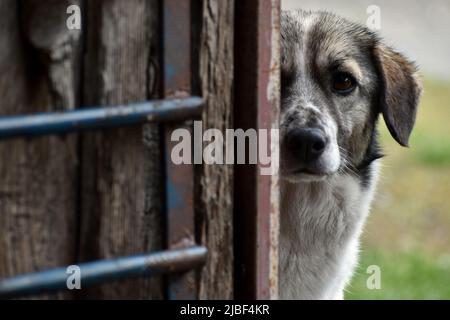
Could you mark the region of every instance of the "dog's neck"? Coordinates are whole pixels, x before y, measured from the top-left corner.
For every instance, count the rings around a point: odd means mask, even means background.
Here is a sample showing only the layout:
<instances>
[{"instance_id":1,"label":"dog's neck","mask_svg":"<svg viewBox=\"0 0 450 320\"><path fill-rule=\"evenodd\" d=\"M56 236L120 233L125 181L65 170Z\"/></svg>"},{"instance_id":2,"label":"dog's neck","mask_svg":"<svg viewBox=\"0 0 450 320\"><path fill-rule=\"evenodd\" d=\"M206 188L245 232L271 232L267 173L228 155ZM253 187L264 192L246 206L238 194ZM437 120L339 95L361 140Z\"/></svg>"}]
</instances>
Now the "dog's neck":
<instances>
[{"instance_id":1,"label":"dog's neck","mask_svg":"<svg viewBox=\"0 0 450 320\"><path fill-rule=\"evenodd\" d=\"M329 240L333 243L346 240L345 235L354 227L361 218L361 210L360 206L365 192L361 186L357 178L350 175L341 175L323 181L299 183L293 183L286 181L281 181L281 226L284 231L293 231L289 236L291 240L298 237L300 249L304 247L309 248L317 246L317 240ZM320 235L320 239L316 238Z\"/></svg>"},{"instance_id":2,"label":"dog's neck","mask_svg":"<svg viewBox=\"0 0 450 320\"><path fill-rule=\"evenodd\" d=\"M367 215L372 198L375 181L371 182L369 186L362 186L359 178L349 174L340 174L323 181L299 183L293 183L282 180L280 185L281 191L280 269L280 279L285 295L281 298L335 299L337 294L342 294L342 290L350 275L356 260L358 241L364 221ZM316 284L316 288L310 288L310 282ZM333 280L332 275L341 274ZM313 272L311 265L316 267Z\"/></svg>"}]
</instances>

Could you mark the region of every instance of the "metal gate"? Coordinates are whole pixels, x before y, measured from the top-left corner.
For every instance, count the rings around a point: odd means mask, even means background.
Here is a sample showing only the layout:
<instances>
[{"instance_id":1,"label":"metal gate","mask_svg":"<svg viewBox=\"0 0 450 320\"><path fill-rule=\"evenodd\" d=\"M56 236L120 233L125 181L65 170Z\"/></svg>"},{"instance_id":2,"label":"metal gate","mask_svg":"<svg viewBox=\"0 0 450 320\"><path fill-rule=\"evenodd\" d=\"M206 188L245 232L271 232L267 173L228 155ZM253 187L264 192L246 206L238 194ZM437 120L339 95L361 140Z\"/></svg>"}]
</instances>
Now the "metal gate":
<instances>
[{"instance_id":1,"label":"metal gate","mask_svg":"<svg viewBox=\"0 0 450 320\"><path fill-rule=\"evenodd\" d=\"M192 119L200 119L204 102L202 98L191 95L192 9L191 1L163 0L162 4L163 16L162 30L163 66L162 78L164 99L117 106L86 108L69 111L28 115L6 116L0 118L0 139L72 133L89 130L117 127L153 122L163 123L164 147L163 163L165 182L165 219L166 250L139 255L79 264L83 287L124 278L150 276L157 274L171 274L167 284L168 299L196 299L198 295L196 275L193 269L202 267L208 254L220 254L220 252L210 253L205 246L196 245L194 194L194 165L175 165L170 159L170 153L173 143L170 139L171 131L181 127L192 131ZM278 62L279 0L250 0L236 2L235 21L235 126L241 128L278 128L279 79ZM278 261L278 180L277 176L262 176L258 174L260 167L252 165L236 165L236 173L240 178L235 184L234 210L235 298L271 299L277 297ZM19 297L43 292L67 289L66 267L49 270L0 280L0 298ZM278 152L276 142L272 141L272 152Z\"/></svg>"}]
</instances>

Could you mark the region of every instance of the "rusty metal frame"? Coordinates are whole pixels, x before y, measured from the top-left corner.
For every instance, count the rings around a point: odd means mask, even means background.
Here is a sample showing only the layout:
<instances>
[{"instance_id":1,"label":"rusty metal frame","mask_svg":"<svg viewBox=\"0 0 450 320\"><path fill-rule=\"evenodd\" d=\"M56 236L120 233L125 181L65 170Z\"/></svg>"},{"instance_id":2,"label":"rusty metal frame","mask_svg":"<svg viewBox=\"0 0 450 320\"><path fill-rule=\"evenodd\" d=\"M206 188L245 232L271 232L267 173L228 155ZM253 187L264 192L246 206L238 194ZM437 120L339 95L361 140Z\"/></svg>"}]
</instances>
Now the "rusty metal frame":
<instances>
[{"instance_id":1,"label":"rusty metal frame","mask_svg":"<svg viewBox=\"0 0 450 320\"><path fill-rule=\"evenodd\" d=\"M199 97L191 97L191 0L162 0L163 18L163 49L162 100L113 107L84 109L57 113L0 117L0 137L6 138L78 132L82 130L97 129L156 121L167 121L163 128L165 188L167 250L143 255L96 261L79 265L83 273L82 283L89 285L136 276L145 276L164 273L169 273L167 297L171 299L196 299L198 295L194 268L203 264L206 258L207 251L206 247L195 246L194 201L194 165L176 165L171 161L170 152L174 144L169 137L174 129L185 128L192 131L192 122L179 122L188 119L200 117L204 101ZM51 270L18 276L0 280L0 297L13 297L41 292L67 289L65 267Z\"/></svg>"},{"instance_id":2,"label":"rusty metal frame","mask_svg":"<svg viewBox=\"0 0 450 320\"><path fill-rule=\"evenodd\" d=\"M174 144L170 138L173 130L184 128L192 133L192 123L180 123L164 126L164 149L166 184L166 234L167 245L169 249L186 247L195 244L194 186L194 168L192 164L175 165L171 160L170 153ZM164 68L163 79L163 94L165 98L177 98L189 96L191 88L191 0L163 0L163 64ZM194 270L175 276L169 276L167 296L170 299L196 299L198 295L197 284Z\"/></svg>"},{"instance_id":3,"label":"rusty metal frame","mask_svg":"<svg viewBox=\"0 0 450 320\"><path fill-rule=\"evenodd\" d=\"M273 299L278 297L278 245L279 215L278 174L264 176L260 174L261 165L237 165L235 169L235 210L234 219L235 241L235 297L250 299ZM279 22L280 0L249 0L239 2L236 7L235 72L235 127L240 128L272 129L278 127L279 103ZM173 258L172 265L165 265L162 272L171 272L183 270L196 266L204 260L206 249L198 246L191 265L179 258L195 244L194 185L194 168L192 164L176 165L169 159L173 143L170 138L172 131L176 128L192 129L192 123L185 123L165 124L163 128L165 187L167 251L160 253ZM162 94L164 98L188 99L191 91L191 0L162 0L163 20L163 55ZM158 263L160 257L150 254L145 256L122 258L137 264L133 270L109 269L111 261L99 261L89 265L98 271L103 270L92 277L93 282L109 281L117 276L141 275L148 274L139 267L161 267ZM196 299L198 295L195 271L191 270L175 276L169 276L167 297L171 299ZM0 281L0 285L17 284L19 290L38 290L48 284L47 290L61 288L61 281L56 287L52 287L55 283L45 281L59 279L60 275L50 270L34 279L46 280L33 288L29 283L21 288L21 276ZM53 128L48 128L40 134L60 133L61 125L69 132L79 131L63 117L63 121ZM272 160L278 152L278 141L270 140ZM163 113L153 112L152 103L145 105L151 109L148 115L158 117ZM107 124L117 126L127 123L128 119L124 116L120 121ZM87 120L86 125L92 120L99 119L97 114ZM140 113L138 122L135 118L132 123L139 123L144 119ZM148 269L149 273L161 271ZM195 115L200 111L195 108ZM183 110L179 115L186 115Z\"/></svg>"},{"instance_id":4,"label":"rusty metal frame","mask_svg":"<svg viewBox=\"0 0 450 320\"><path fill-rule=\"evenodd\" d=\"M235 169L235 257L236 261L235 276L235 296L239 299L276 299L278 295L278 253L279 207L278 174L262 176L260 171L261 165L237 165ZM246 129L277 129L279 114L279 32L280 0L246 0L238 3L236 8L235 73L235 127ZM278 141L271 140L271 160L278 159Z\"/></svg>"}]
</instances>

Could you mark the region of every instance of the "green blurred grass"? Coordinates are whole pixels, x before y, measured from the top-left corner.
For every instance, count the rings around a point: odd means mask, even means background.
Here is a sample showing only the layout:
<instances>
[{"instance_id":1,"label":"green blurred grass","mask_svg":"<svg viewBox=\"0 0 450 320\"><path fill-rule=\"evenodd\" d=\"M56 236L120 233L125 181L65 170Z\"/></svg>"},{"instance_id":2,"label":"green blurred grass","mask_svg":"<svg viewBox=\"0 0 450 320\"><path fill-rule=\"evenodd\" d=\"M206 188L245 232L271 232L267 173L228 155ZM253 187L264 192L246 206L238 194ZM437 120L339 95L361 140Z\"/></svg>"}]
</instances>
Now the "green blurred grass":
<instances>
[{"instance_id":1,"label":"green blurred grass","mask_svg":"<svg viewBox=\"0 0 450 320\"><path fill-rule=\"evenodd\" d=\"M426 165L437 166L447 166L450 162L450 141L446 139L437 139L434 136L422 131L418 130L414 137L414 142L417 146L414 152L415 158L421 163Z\"/></svg>"},{"instance_id":2,"label":"green blurred grass","mask_svg":"<svg viewBox=\"0 0 450 320\"><path fill-rule=\"evenodd\" d=\"M437 261L424 255L412 252L403 252L399 253L386 251L379 249L370 249L362 253L360 264L357 270L351 285L347 288L346 299L441 299L450 298L450 274L448 261ZM368 289L366 283L369 276L366 269L371 265L376 265L380 267L381 273L381 289Z\"/></svg>"},{"instance_id":3,"label":"green blurred grass","mask_svg":"<svg viewBox=\"0 0 450 320\"><path fill-rule=\"evenodd\" d=\"M450 299L450 222L450 83L426 78L424 82L424 91L415 128L411 137L409 149L400 148L390 136L383 122L381 126L381 140L386 157L383 161L383 167L377 194L371 214L363 238L361 258L361 267L348 289L346 299ZM366 271L367 265L380 265L382 274L382 290L370 290L366 288L367 276Z\"/></svg>"}]
</instances>

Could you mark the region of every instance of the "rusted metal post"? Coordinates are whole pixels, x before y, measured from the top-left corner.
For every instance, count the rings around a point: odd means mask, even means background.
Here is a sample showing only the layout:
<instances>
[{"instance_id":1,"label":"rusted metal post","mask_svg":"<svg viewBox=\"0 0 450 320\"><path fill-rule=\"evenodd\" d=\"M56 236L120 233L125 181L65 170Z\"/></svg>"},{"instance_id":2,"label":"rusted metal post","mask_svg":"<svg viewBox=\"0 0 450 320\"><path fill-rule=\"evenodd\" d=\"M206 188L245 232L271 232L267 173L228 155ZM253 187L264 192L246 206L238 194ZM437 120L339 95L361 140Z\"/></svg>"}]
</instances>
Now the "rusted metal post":
<instances>
[{"instance_id":1,"label":"rusted metal post","mask_svg":"<svg viewBox=\"0 0 450 320\"><path fill-rule=\"evenodd\" d=\"M171 134L174 129L184 128L191 131L193 123L179 123L164 127L165 150L164 154L165 160L166 182L166 217L167 247L171 249L193 245L195 241L194 206L194 168L192 164L175 165L171 160L171 151L174 144L171 140ZM191 91L191 0L163 0L163 64L164 68L163 79L163 94L165 98L184 97L189 96ZM168 299L196 299L198 295L194 270L181 275L168 277Z\"/></svg>"},{"instance_id":2,"label":"rusted metal post","mask_svg":"<svg viewBox=\"0 0 450 320\"><path fill-rule=\"evenodd\" d=\"M249 0L240 2L236 6L235 81L235 127L245 129L267 129L270 136L270 129L278 129L279 107L279 26L280 0ZM235 171L235 243L236 265L235 282L236 298L253 299L274 299L278 297L278 266L279 194L277 169L273 175L261 175L262 165L257 165L237 165ZM278 159L278 141L270 140L270 154L273 162Z\"/></svg>"}]
</instances>

